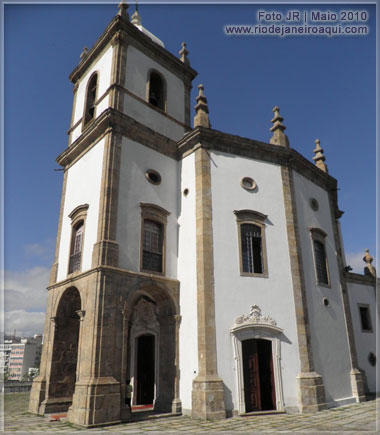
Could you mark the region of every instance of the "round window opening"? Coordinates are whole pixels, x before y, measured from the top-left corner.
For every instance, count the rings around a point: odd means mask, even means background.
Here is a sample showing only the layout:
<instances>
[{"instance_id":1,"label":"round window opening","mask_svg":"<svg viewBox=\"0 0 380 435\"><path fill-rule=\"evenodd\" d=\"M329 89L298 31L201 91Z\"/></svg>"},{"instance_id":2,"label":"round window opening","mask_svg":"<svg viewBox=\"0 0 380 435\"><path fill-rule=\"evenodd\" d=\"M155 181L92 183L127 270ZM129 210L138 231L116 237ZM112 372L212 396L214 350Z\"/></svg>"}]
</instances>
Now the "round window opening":
<instances>
[{"instance_id":1,"label":"round window opening","mask_svg":"<svg viewBox=\"0 0 380 435\"><path fill-rule=\"evenodd\" d=\"M311 198L310 200L310 204L311 208L315 211L318 211L319 207L319 203L318 202L315 198Z\"/></svg>"},{"instance_id":2,"label":"round window opening","mask_svg":"<svg viewBox=\"0 0 380 435\"><path fill-rule=\"evenodd\" d=\"M326 298L324 298L322 299L324 306L328 307L329 305L329 300Z\"/></svg>"},{"instance_id":3,"label":"round window opening","mask_svg":"<svg viewBox=\"0 0 380 435\"><path fill-rule=\"evenodd\" d=\"M370 352L368 356L368 360L371 365L371 366L375 366L376 364L376 359L377 361L375 354L372 352Z\"/></svg>"},{"instance_id":4,"label":"round window opening","mask_svg":"<svg viewBox=\"0 0 380 435\"><path fill-rule=\"evenodd\" d=\"M152 169L148 169L145 174L147 180L153 184L157 185L161 183L161 175L156 171Z\"/></svg>"},{"instance_id":5,"label":"round window opening","mask_svg":"<svg viewBox=\"0 0 380 435\"><path fill-rule=\"evenodd\" d=\"M250 177L243 177L241 180L241 185L244 189L252 191L253 190L257 187L257 185L255 181Z\"/></svg>"},{"instance_id":6,"label":"round window opening","mask_svg":"<svg viewBox=\"0 0 380 435\"><path fill-rule=\"evenodd\" d=\"M185 188L183 192L183 195L186 196L189 194L189 189L187 188Z\"/></svg>"}]
</instances>

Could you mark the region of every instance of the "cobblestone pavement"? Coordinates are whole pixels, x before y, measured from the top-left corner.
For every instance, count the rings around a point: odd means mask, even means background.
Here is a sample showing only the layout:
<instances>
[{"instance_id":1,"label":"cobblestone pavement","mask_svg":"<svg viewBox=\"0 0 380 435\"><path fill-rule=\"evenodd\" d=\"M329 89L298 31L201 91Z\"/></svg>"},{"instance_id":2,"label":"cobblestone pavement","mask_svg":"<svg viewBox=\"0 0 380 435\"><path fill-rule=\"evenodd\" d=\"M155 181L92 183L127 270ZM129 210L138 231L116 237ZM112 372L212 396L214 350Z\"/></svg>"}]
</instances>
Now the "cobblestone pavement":
<instances>
[{"instance_id":1,"label":"cobblestone pavement","mask_svg":"<svg viewBox=\"0 0 380 435\"><path fill-rule=\"evenodd\" d=\"M362 432L369 434L379 433L376 429L376 412L380 406L380 399L374 400L359 404L355 404L328 410L313 414L272 414L230 418L222 421L203 421L181 416L157 416L153 418L100 428L84 429L63 421L51 421L46 417L32 415L27 412L29 393L10 393L4 395L5 403L5 433L36 433L40 432L49 433L70 433L80 431L84 433L127 433L131 434L146 433L230 433L250 434L261 433L299 433L306 432L310 434L332 433L355 434ZM140 413L134 417L141 418L144 413ZM380 431L379 421L377 427Z\"/></svg>"}]
</instances>

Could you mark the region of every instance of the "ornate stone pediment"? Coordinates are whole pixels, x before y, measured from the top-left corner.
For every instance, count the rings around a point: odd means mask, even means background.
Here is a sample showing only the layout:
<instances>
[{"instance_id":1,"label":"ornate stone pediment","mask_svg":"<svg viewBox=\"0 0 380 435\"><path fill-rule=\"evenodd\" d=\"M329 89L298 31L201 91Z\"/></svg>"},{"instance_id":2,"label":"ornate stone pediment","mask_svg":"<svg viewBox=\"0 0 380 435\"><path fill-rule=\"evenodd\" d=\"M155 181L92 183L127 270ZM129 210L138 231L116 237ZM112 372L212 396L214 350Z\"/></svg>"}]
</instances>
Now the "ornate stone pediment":
<instances>
[{"instance_id":1,"label":"ornate stone pediment","mask_svg":"<svg viewBox=\"0 0 380 435\"><path fill-rule=\"evenodd\" d=\"M132 331L137 332L151 330L155 330L159 327L159 323L156 316L154 303L148 301L144 299L140 299L140 301L135 305L133 309L132 320Z\"/></svg>"},{"instance_id":2,"label":"ornate stone pediment","mask_svg":"<svg viewBox=\"0 0 380 435\"><path fill-rule=\"evenodd\" d=\"M273 326L277 326L277 322L269 316L263 316L261 313L261 308L257 305L252 305L250 311L249 315L244 315L240 316L235 319L235 326L251 325L254 324L254 325L261 324Z\"/></svg>"}]
</instances>

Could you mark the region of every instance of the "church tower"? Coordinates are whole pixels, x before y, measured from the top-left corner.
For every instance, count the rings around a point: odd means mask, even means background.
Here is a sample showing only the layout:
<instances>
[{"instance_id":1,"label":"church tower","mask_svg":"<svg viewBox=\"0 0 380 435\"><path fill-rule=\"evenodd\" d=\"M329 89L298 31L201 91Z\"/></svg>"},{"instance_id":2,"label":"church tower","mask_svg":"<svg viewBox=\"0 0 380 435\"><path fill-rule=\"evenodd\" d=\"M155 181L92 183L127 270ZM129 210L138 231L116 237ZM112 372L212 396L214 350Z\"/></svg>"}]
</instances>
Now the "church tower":
<instances>
[{"instance_id":1,"label":"church tower","mask_svg":"<svg viewBox=\"0 0 380 435\"><path fill-rule=\"evenodd\" d=\"M155 410L181 411L179 396L179 283L177 279L178 210L177 185L178 179L177 142L190 128L190 93L196 72L190 65L186 43L182 44L180 59L168 52L160 40L143 27L137 10L130 21L127 4L121 2L117 15L90 51L86 48L81 55L81 61L69 77L74 84L74 100L68 147L56 160L64 168L64 181L55 260L51 274L45 330L45 343L40 376L34 381L29 411L42 414L67 410L70 422L88 426L125 420L130 415L125 400L126 378L132 377L135 404L154 404Z\"/></svg>"}]
</instances>

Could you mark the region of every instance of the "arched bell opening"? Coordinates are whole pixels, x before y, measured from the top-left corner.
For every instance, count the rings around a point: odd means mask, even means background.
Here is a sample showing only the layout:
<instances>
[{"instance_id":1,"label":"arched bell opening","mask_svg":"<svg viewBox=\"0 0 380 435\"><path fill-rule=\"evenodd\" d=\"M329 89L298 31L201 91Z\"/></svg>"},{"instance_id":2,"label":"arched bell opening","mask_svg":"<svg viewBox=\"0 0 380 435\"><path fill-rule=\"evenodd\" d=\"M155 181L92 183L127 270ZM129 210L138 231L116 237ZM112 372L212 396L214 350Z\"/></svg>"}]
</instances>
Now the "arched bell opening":
<instances>
[{"instance_id":1,"label":"arched bell opening","mask_svg":"<svg viewBox=\"0 0 380 435\"><path fill-rule=\"evenodd\" d=\"M79 292L74 286L64 291L59 302L55 317L51 318L54 324L54 340L52 356L49 395L49 399L57 399L57 402L62 402L63 406L68 408L72 401L75 387L77 366L78 354L78 347L80 324L80 319L78 313L81 309L81 300Z\"/></svg>"}]
</instances>

